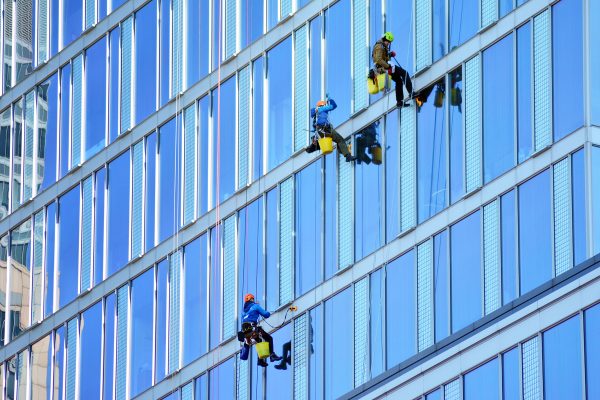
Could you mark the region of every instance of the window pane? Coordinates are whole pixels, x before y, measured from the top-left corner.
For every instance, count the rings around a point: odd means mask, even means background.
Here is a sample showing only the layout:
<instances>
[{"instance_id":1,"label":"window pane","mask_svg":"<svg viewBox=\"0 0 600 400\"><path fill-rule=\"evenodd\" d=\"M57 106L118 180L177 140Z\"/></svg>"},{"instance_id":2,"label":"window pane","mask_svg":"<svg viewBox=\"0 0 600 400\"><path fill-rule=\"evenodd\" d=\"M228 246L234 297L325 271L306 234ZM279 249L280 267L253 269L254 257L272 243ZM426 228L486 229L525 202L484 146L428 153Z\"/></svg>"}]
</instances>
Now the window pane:
<instances>
[{"instance_id":1,"label":"window pane","mask_svg":"<svg viewBox=\"0 0 600 400\"><path fill-rule=\"evenodd\" d=\"M586 217L585 194L586 196L585 184L584 150L581 149L572 155L572 164L571 177L572 181L573 233L573 243L574 265L581 263L587 259L586 252Z\"/></svg>"},{"instance_id":2,"label":"window pane","mask_svg":"<svg viewBox=\"0 0 600 400\"><path fill-rule=\"evenodd\" d=\"M434 392L428 394L425 398L427 400L441 400L443 399L442 395L442 391L443 390L439 389Z\"/></svg>"},{"instance_id":3,"label":"window pane","mask_svg":"<svg viewBox=\"0 0 600 400\"><path fill-rule=\"evenodd\" d=\"M187 46L188 50L187 61L187 82L189 87L207 74L209 65L209 54L208 50L209 42L209 2L205 1L199 2L195 0L188 0L187 5L187 19L188 26L187 31L188 37Z\"/></svg>"},{"instance_id":4,"label":"window pane","mask_svg":"<svg viewBox=\"0 0 600 400\"><path fill-rule=\"evenodd\" d=\"M156 85L157 27L156 20L157 8L156 1L152 1L145 6L135 14L135 47L136 51L135 58L136 62L135 73L136 74L135 123L139 123L156 110L156 96L157 90Z\"/></svg>"},{"instance_id":5,"label":"window pane","mask_svg":"<svg viewBox=\"0 0 600 400\"><path fill-rule=\"evenodd\" d=\"M221 18L221 8L222 0L212 0L212 35L213 39L212 44L212 69L216 70L219 64L222 59L220 54L223 54L224 40L223 42L224 35L219 35L219 29L223 29Z\"/></svg>"},{"instance_id":6,"label":"window pane","mask_svg":"<svg viewBox=\"0 0 600 400\"><path fill-rule=\"evenodd\" d=\"M591 42L589 46L590 52L590 71L592 72L590 78L591 92L591 102L592 124L596 125L600 125L600 24L596 23L590 23L589 26L590 31L589 36ZM590 2L588 6L589 8L589 21L600 21L600 2Z\"/></svg>"},{"instance_id":7,"label":"window pane","mask_svg":"<svg viewBox=\"0 0 600 400\"><path fill-rule=\"evenodd\" d=\"M70 97L71 65L67 63L61 70L61 91L60 95L61 103L60 130L60 177L65 176L69 169L69 143L70 121Z\"/></svg>"},{"instance_id":8,"label":"window pane","mask_svg":"<svg viewBox=\"0 0 600 400\"><path fill-rule=\"evenodd\" d=\"M0 260L5 266L8 262L8 253L9 239L8 234L0 238ZM2 306L2 310L6 310L6 286L1 284L0 289L0 295L4 296L0 298L0 306ZM5 325L3 322L0 326L0 345L4 346L5 329ZM5 322L5 311L0 311L0 321Z\"/></svg>"},{"instance_id":9,"label":"window pane","mask_svg":"<svg viewBox=\"0 0 600 400\"><path fill-rule=\"evenodd\" d=\"M267 193L266 200L266 244L265 249L266 257L267 279L266 304L268 309L277 309L279 305L279 297L278 260L278 232L277 209L278 189L276 188Z\"/></svg>"},{"instance_id":10,"label":"window pane","mask_svg":"<svg viewBox=\"0 0 600 400\"><path fill-rule=\"evenodd\" d=\"M484 183L489 182L509 169L514 165L514 97L513 84L514 80L513 71L513 36L509 35L483 52L483 137ZM502 103L502 107L497 106Z\"/></svg>"},{"instance_id":11,"label":"window pane","mask_svg":"<svg viewBox=\"0 0 600 400\"><path fill-rule=\"evenodd\" d=\"M323 19L320 15L310 21L309 30L310 28L310 42L309 49L310 53L309 57L310 67L309 75L310 77L309 82L310 88L309 103L311 106L321 99L323 87L322 76L322 69L323 61L321 55L323 39L322 23Z\"/></svg>"},{"instance_id":12,"label":"window pane","mask_svg":"<svg viewBox=\"0 0 600 400\"><path fill-rule=\"evenodd\" d=\"M128 261L129 190L130 182L130 162L129 151L127 151L108 164L108 214L107 267L107 275L109 276L123 267Z\"/></svg>"},{"instance_id":13,"label":"window pane","mask_svg":"<svg viewBox=\"0 0 600 400\"><path fill-rule=\"evenodd\" d=\"M395 339L387 341L387 369L393 367L416 353L416 295L415 290L416 274L416 265L414 257L414 251L410 251L399 258L389 263L386 267L386 323L387 337Z\"/></svg>"},{"instance_id":14,"label":"window pane","mask_svg":"<svg viewBox=\"0 0 600 400\"><path fill-rule=\"evenodd\" d=\"M581 340L580 331L580 321L579 316L576 316L543 333L543 344L544 398L547 400L573 398L582 398Z\"/></svg>"},{"instance_id":15,"label":"window pane","mask_svg":"<svg viewBox=\"0 0 600 400\"><path fill-rule=\"evenodd\" d=\"M106 103L106 37L102 39L86 50L85 65L85 77L86 111L85 116L86 124L85 159L89 159L96 153L102 149L105 145Z\"/></svg>"},{"instance_id":16,"label":"window pane","mask_svg":"<svg viewBox=\"0 0 600 400\"><path fill-rule=\"evenodd\" d=\"M158 238L159 243L172 236L179 227L180 205L179 199L180 193L180 187L181 139L181 122L176 122L175 117L159 128L158 145L159 169L159 193L158 204L160 205L158 223L159 227Z\"/></svg>"},{"instance_id":17,"label":"window pane","mask_svg":"<svg viewBox=\"0 0 600 400\"><path fill-rule=\"evenodd\" d=\"M24 159L23 138L23 98L13 104L13 157L12 166L13 170L12 189L12 209L15 210L22 204L23 178L23 163Z\"/></svg>"},{"instance_id":18,"label":"window pane","mask_svg":"<svg viewBox=\"0 0 600 400\"><path fill-rule=\"evenodd\" d=\"M554 140L560 139L583 125L583 29L582 0L562 0L552 7L552 31L553 45L552 51L553 61L553 92L554 106L553 110L554 124ZM568 102L562 101L566 98L570 98Z\"/></svg>"},{"instance_id":19,"label":"window pane","mask_svg":"<svg viewBox=\"0 0 600 400\"><path fill-rule=\"evenodd\" d=\"M452 332L456 332L478 319L482 316L481 271L481 228L480 211L469 216L451 227L451 256Z\"/></svg>"},{"instance_id":20,"label":"window pane","mask_svg":"<svg viewBox=\"0 0 600 400\"><path fill-rule=\"evenodd\" d=\"M13 40L12 42L13 34L13 18L5 18L4 21L4 66L3 70L4 76L4 87L5 91L9 90L12 85L12 58ZM13 1L7 1L3 3L4 5L4 15L13 15Z\"/></svg>"},{"instance_id":21,"label":"window pane","mask_svg":"<svg viewBox=\"0 0 600 400\"><path fill-rule=\"evenodd\" d=\"M192 361L199 357L207 351L207 337L206 332L207 320L207 265L207 254L208 244L206 235L203 235L184 247L184 277L183 282L185 286L184 312L183 359L183 365L187 365Z\"/></svg>"},{"instance_id":22,"label":"window pane","mask_svg":"<svg viewBox=\"0 0 600 400\"><path fill-rule=\"evenodd\" d=\"M96 172L95 187L95 240L94 244L95 248L94 265L94 284L98 284L103 280L104 266L104 237L105 205L106 173L106 169L103 168Z\"/></svg>"},{"instance_id":23,"label":"window pane","mask_svg":"<svg viewBox=\"0 0 600 400\"><path fill-rule=\"evenodd\" d=\"M288 159L292 152L292 47L292 41L290 36L267 53L267 72L268 124L268 170L271 170Z\"/></svg>"},{"instance_id":24,"label":"window pane","mask_svg":"<svg viewBox=\"0 0 600 400\"><path fill-rule=\"evenodd\" d=\"M442 81L436 84L434 96L429 96L428 100L419 111L418 118L417 156L418 162L418 220L421 222L436 214L446 206L446 193L447 189L446 178L446 129L444 99L445 85ZM423 92L428 92L427 88Z\"/></svg>"},{"instance_id":25,"label":"window pane","mask_svg":"<svg viewBox=\"0 0 600 400\"><path fill-rule=\"evenodd\" d=\"M53 382L53 390L55 398L62 399L64 388L63 379L64 381L64 372L65 350L65 342L66 330L64 326L62 326L54 331L54 349Z\"/></svg>"},{"instance_id":26,"label":"window pane","mask_svg":"<svg viewBox=\"0 0 600 400\"><path fill-rule=\"evenodd\" d=\"M337 169L336 165L337 157L325 157L325 233L325 243L328 243L325 247L325 279L330 278L337 270L337 249L336 245L337 233L336 217L337 203Z\"/></svg>"},{"instance_id":27,"label":"window pane","mask_svg":"<svg viewBox=\"0 0 600 400\"><path fill-rule=\"evenodd\" d=\"M38 192L44 190L56 181L57 173L58 119L58 73L54 75L38 87L38 159L36 168L38 176L37 185ZM4 136L0 136L0 159L9 155L6 145L10 143ZM0 135L4 135L3 128Z\"/></svg>"},{"instance_id":28,"label":"window pane","mask_svg":"<svg viewBox=\"0 0 600 400\"><path fill-rule=\"evenodd\" d=\"M263 103L264 81L264 64L262 56L253 62L253 147L253 179L256 180L263 174L263 162L264 158L263 145L263 132L264 128L263 119Z\"/></svg>"},{"instance_id":29,"label":"window pane","mask_svg":"<svg viewBox=\"0 0 600 400\"><path fill-rule=\"evenodd\" d=\"M501 18L503 17L513 10L513 4L514 0L500 0L499 5L499 17Z\"/></svg>"},{"instance_id":30,"label":"window pane","mask_svg":"<svg viewBox=\"0 0 600 400\"><path fill-rule=\"evenodd\" d=\"M31 360L32 370L30 388L32 399L50 399L52 388L51 376L52 370L51 366L52 360L51 347L51 336L47 335L36 343L32 345L32 362Z\"/></svg>"},{"instance_id":31,"label":"window pane","mask_svg":"<svg viewBox=\"0 0 600 400\"><path fill-rule=\"evenodd\" d=\"M234 380L234 376L235 358L231 358L215 368L209 371L209 395L211 399L233 400L235 397L235 390L236 386Z\"/></svg>"},{"instance_id":32,"label":"window pane","mask_svg":"<svg viewBox=\"0 0 600 400\"><path fill-rule=\"evenodd\" d=\"M45 317L53 313L54 283L54 271L55 267L54 263L55 255L56 233L56 203L52 203L47 206L46 221L46 228L45 259L44 263L45 267L45 293L43 302L45 310L44 315Z\"/></svg>"},{"instance_id":33,"label":"window pane","mask_svg":"<svg viewBox=\"0 0 600 400\"><path fill-rule=\"evenodd\" d=\"M130 395L133 397L151 386L152 380L152 334L153 314L154 270L153 267L131 282L131 336L134 340L131 340L130 358Z\"/></svg>"},{"instance_id":34,"label":"window pane","mask_svg":"<svg viewBox=\"0 0 600 400\"><path fill-rule=\"evenodd\" d=\"M166 376L167 360L166 352L167 344L167 334L166 330L167 322L167 309L168 293L167 288L168 262L165 258L156 267L156 273L157 277L156 290L157 301L156 310L156 326L155 361L156 365L155 370L155 382L161 381Z\"/></svg>"},{"instance_id":35,"label":"window pane","mask_svg":"<svg viewBox=\"0 0 600 400\"><path fill-rule=\"evenodd\" d=\"M323 363L324 349L323 305L320 305L309 311L309 330L311 350L309 354L309 398L316 400L323 400L324 376Z\"/></svg>"},{"instance_id":36,"label":"window pane","mask_svg":"<svg viewBox=\"0 0 600 400\"><path fill-rule=\"evenodd\" d=\"M114 353L115 347L115 294L110 294L105 300L104 340L104 347L103 351L104 355L104 400L112 400L113 380Z\"/></svg>"},{"instance_id":37,"label":"window pane","mask_svg":"<svg viewBox=\"0 0 600 400\"><path fill-rule=\"evenodd\" d=\"M109 63L110 67L109 94L109 142L113 142L117 137L119 133L119 119L118 115L119 97L119 55L120 33L120 27L115 27L110 33L110 46Z\"/></svg>"},{"instance_id":38,"label":"window pane","mask_svg":"<svg viewBox=\"0 0 600 400\"><path fill-rule=\"evenodd\" d=\"M278 20L278 0L266 0L267 4L267 13L268 17L267 24L267 30L269 30L275 26L277 24Z\"/></svg>"},{"instance_id":39,"label":"window pane","mask_svg":"<svg viewBox=\"0 0 600 400\"><path fill-rule=\"evenodd\" d=\"M162 106L170 99L169 86L170 79L169 70L170 42L170 1L162 1L160 4L160 53L159 58L160 78L159 80L160 84L159 91L160 89L159 105Z\"/></svg>"},{"instance_id":40,"label":"window pane","mask_svg":"<svg viewBox=\"0 0 600 400\"><path fill-rule=\"evenodd\" d=\"M443 339L449 335L449 307L448 303L449 299L449 286L448 245L448 231L444 231L434 237L433 241L434 249L433 247L434 273L434 284L435 314L435 341L437 342Z\"/></svg>"},{"instance_id":41,"label":"window pane","mask_svg":"<svg viewBox=\"0 0 600 400\"><path fill-rule=\"evenodd\" d=\"M502 253L501 257L502 263L502 294L503 304L506 304L515 299L517 295L517 277L516 254L516 221L515 198L515 192L514 190L501 197L501 233Z\"/></svg>"},{"instance_id":42,"label":"window pane","mask_svg":"<svg viewBox=\"0 0 600 400\"><path fill-rule=\"evenodd\" d=\"M547 170L519 186L519 242L520 276L520 294L524 294L552 278L551 229L550 223L551 217L550 194L550 174Z\"/></svg>"},{"instance_id":43,"label":"window pane","mask_svg":"<svg viewBox=\"0 0 600 400\"><path fill-rule=\"evenodd\" d=\"M339 397L353 388L353 359L352 352L347 350L353 348L353 335L352 318L348 318L352 311L353 297L353 290L350 288L339 293L329 300L325 301L325 399L331 399Z\"/></svg>"},{"instance_id":44,"label":"window pane","mask_svg":"<svg viewBox=\"0 0 600 400\"><path fill-rule=\"evenodd\" d=\"M479 399L498 399L500 393L499 388L498 359L496 358L468 373L464 377L464 400Z\"/></svg>"},{"instance_id":45,"label":"window pane","mask_svg":"<svg viewBox=\"0 0 600 400\"><path fill-rule=\"evenodd\" d=\"M57 274L58 278L57 294L58 300L57 306L60 308L69 303L77 296L78 290L78 265L79 253L78 249L79 235L80 187L76 186L66 194L59 198L59 237Z\"/></svg>"},{"instance_id":46,"label":"window pane","mask_svg":"<svg viewBox=\"0 0 600 400\"><path fill-rule=\"evenodd\" d=\"M597 340L597 336L600 331L600 305L597 305L585 311L585 340L586 376L587 399L596 399L600 398L600 382L597 378L600 374L600 341Z\"/></svg>"},{"instance_id":47,"label":"window pane","mask_svg":"<svg viewBox=\"0 0 600 400\"><path fill-rule=\"evenodd\" d=\"M82 31L82 6L83 2L79 0L63 0L63 4L62 13L63 17L62 26L62 45L61 49L65 48L69 44L74 40L78 38Z\"/></svg>"},{"instance_id":48,"label":"window pane","mask_svg":"<svg viewBox=\"0 0 600 400\"><path fill-rule=\"evenodd\" d=\"M447 52L446 29L447 31L446 22L446 0L433 0L433 5L432 9L433 15L433 34L432 38L433 50L433 60L434 62L444 56ZM463 23L462 19L459 23Z\"/></svg>"},{"instance_id":49,"label":"window pane","mask_svg":"<svg viewBox=\"0 0 600 400\"><path fill-rule=\"evenodd\" d=\"M259 302L263 303L265 294L264 289L265 267L263 249L263 200L260 198L255 201L239 212L238 233L238 267L240 276L238 278L240 294L252 293Z\"/></svg>"},{"instance_id":50,"label":"window pane","mask_svg":"<svg viewBox=\"0 0 600 400\"><path fill-rule=\"evenodd\" d=\"M385 349L385 332L383 329L383 323L385 316L384 312L385 308L384 287L384 269L382 268L374 272L370 276L370 355L370 367L371 379L385 371L384 357Z\"/></svg>"},{"instance_id":51,"label":"window pane","mask_svg":"<svg viewBox=\"0 0 600 400\"><path fill-rule=\"evenodd\" d=\"M518 400L520 395L519 382L519 348L515 348L503 354L502 355L503 370L502 372L503 386L502 390L503 394L503 400Z\"/></svg>"},{"instance_id":52,"label":"window pane","mask_svg":"<svg viewBox=\"0 0 600 400\"><path fill-rule=\"evenodd\" d=\"M223 224L211 229L210 234L210 270L209 283L210 281L209 303L210 317L209 315L210 331L210 349L215 348L220 342L221 337L222 301L222 261L221 263L222 250Z\"/></svg>"},{"instance_id":53,"label":"window pane","mask_svg":"<svg viewBox=\"0 0 600 400\"><path fill-rule=\"evenodd\" d=\"M330 120L333 126L336 126L349 118L351 111L352 87L351 37L351 18L347 17L351 14L351 4L350 0L341 0L326 10L325 15L326 22L325 37L327 45L326 50L327 57L325 63L326 68L325 85L325 91L337 102L338 108L334 111L330 113Z\"/></svg>"},{"instance_id":54,"label":"window pane","mask_svg":"<svg viewBox=\"0 0 600 400\"><path fill-rule=\"evenodd\" d=\"M212 91L213 150L213 175L212 179L213 197L212 206L217 204L216 198L220 203L228 198L234 193L235 189L235 153L232 148L236 141L235 137L236 129L236 81L234 76L222 84L220 88Z\"/></svg>"},{"instance_id":55,"label":"window pane","mask_svg":"<svg viewBox=\"0 0 600 400\"><path fill-rule=\"evenodd\" d=\"M198 177L199 181L198 184L199 191L198 195L199 199L199 215L204 214L208 208L208 187L209 183L208 172L208 157L209 151L208 151L210 104L210 96L206 96L198 101L199 114L198 118L199 130L199 157L200 163Z\"/></svg>"},{"instance_id":56,"label":"window pane","mask_svg":"<svg viewBox=\"0 0 600 400\"><path fill-rule=\"evenodd\" d=\"M11 109L10 107L0 114L0 166L0 178L1 182L0 185L1 190L0 195L0 219L2 219L8 215L9 205L9 196L10 176L11 162L10 164L11 150L10 144L11 138Z\"/></svg>"},{"instance_id":57,"label":"window pane","mask_svg":"<svg viewBox=\"0 0 600 400\"><path fill-rule=\"evenodd\" d=\"M399 173L400 169L400 145L399 116L397 110L387 114L385 126L385 170L386 198L385 202L386 210L386 239L388 243L396 238L400 232L400 177Z\"/></svg>"},{"instance_id":58,"label":"window pane","mask_svg":"<svg viewBox=\"0 0 600 400\"><path fill-rule=\"evenodd\" d=\"M408 71L411 76L414 71L413 60L413 41L414 27L412 21L412 0L386 0L385 31L393 31L395 40L398 44L397 53L396 57L404 69Z\"/></svg>"},{"instance_id":59,"label":"window pane","mask_svg":"<svg viewBox=\"0 0 600 400\"><path fill-rule=\"evenodd\" d=\"M461 199L464 193L464 150L463 137L464 133L463 128L463 112L462 95L463 87L462 68L459 68L449 74L450 84L450 115L449 113L450 122L449 126L450 144L450 202L453 203Z\"/></svg>"},{"instance_id":60,"label":"window pane","mask_svg":"<svg viewBox=\"0 0 600 400\"><path fill-rule=\"evenodd\" d=\"M29 220L11 232L11 249L10 280L8 285L8 289L11 294L8 310L10 310L9 321L9 339L11 340L19 335L29 326L30 314L29 294L31 267L31 222Z\"/></svg>"},{"instance_id":61,"label":"window pane","mask_svg":"<svg viewBox=\"0 0 600 400\"><path fill-rule=\"evenodd\" d=\"M522 162L531 155L532 151L532 95L531 91L532 87L532 79L531 50L532 46L531 29L531 23L528 23L517 30L517 73L518 133L518 162Z\"/></svg>"},{"instance_id":62,"label":"window pane","mask_svg":"<svg viewBox=\"0 0 600 400\"><path fill-rule=\"evenodd\" d=\"M273 368L267 368L266 383L266 399L279 399L283 400L288 399L292 399L292 385L289 385L293 378L292 371L291 367L284 370L276 370ZM273 338L274 350L279 356L284 356L284 352L282 348L287 345L291 348L292 332L292 324L288 324L272 334ZM291 357L290 353L287 357Z\"/></svg>"},{"instance_id":63,"label":"window pane","mask_svg":"<svg viewBox=\"0 0 600 400\"><path fill-rule=\"evenodd\" d=\"M478 29L479 19L479 2L476 0L457 0L450 2L450 11L449 12L450 26L449 32L450 38L450 50L452 50L474 36Z\"/></svg>"},{"instance_id":64,"label":"window pane","mask_svg":"<svg viewBox=\"0 0 600 400\"><path fill-rule=\"evenodd\" d=\"M80 327L80 375L79 379L80 385L80 397L87 399L100 399L100 391L102 371L101 372L102 352L102 302L98 302L90 308L81 314Z\"/></svg>"}]
</instances>

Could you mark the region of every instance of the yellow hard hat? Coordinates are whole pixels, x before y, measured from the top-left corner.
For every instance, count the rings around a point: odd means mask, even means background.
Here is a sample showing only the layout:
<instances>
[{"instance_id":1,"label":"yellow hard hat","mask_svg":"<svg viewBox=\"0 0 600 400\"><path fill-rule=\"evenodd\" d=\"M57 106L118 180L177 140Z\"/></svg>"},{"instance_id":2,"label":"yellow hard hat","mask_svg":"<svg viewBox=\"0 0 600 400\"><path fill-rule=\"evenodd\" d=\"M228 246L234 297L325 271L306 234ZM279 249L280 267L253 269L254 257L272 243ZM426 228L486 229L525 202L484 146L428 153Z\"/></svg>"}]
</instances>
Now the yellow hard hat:
<instances>
[{"instance_id":1,"label":"yellow hard hat","mask_svg":"<svg viewBox=\"0 0 600 400\"><path fill-rule=\"evenodd\" d=\"M393 42L394 38L394 36L391 32L387 31L389 32L385 32L383 38L388 41L391 42Z\"/></svg>"}]
</instances>

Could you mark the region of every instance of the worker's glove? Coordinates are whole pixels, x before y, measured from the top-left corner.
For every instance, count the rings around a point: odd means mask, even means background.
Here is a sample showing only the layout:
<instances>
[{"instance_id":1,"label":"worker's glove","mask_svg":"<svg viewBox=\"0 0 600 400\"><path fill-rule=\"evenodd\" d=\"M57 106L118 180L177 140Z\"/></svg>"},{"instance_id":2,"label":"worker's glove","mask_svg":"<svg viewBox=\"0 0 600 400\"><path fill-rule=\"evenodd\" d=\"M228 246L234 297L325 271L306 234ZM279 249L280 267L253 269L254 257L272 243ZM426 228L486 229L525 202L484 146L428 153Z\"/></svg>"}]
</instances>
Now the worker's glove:
<instances>
[{"instance_id":1,"label":"worker's glove","mask_svg":"<svg viewBox=\"0 0 600 400\"><path fill-rule=\"evenodd\" d=\"M393 75L393 68L394 67L390 66L387 71L390 76Z\"/></svg>"},{"instance_id":2,"label":"worker's glove","mask_svg":"<svg viewBox=\"0 0 600 400\"><path fill-rule=\"evenodd\" d=\"M395 51L391 51L390 54L391 57L395 57L396 55Z\"/></svg>"}]
</instances>

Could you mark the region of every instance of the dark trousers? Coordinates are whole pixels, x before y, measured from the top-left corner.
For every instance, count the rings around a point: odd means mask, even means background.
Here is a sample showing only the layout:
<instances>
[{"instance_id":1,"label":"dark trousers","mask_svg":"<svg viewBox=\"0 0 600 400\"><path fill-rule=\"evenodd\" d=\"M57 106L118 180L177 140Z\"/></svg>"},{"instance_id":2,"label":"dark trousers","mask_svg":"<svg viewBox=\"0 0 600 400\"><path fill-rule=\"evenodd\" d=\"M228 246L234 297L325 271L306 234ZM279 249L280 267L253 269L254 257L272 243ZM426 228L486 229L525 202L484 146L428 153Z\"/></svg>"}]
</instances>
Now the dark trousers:
<instances>
[{"instance_id":1,"label":"dark trousers","mask_svg":"<svg viewBox=\"0 0 600 400\"><path fill-rule=\"evenodd\" d=\"M367 133L363 133L356 136L356 150L355 154L359 161L360 162L364 162L368 164L372 161L370 157L366 154L366 149L372 146L377 143L375 136L372 134Z\"/></svg>"},{"instance_id":2,"label":"dark trousers","mask_svg":"<svg viewBox=\"0 0 600 400\"><path fill-rule=\"evenodd\" d=\"M264 331L262 327L258 326L256 329L257 331L261 336L263 340L269 343L270 353L273 354L274 352L274 348L273 339L271 335L270 335L265 331Z\"/></svg>"},{"instance_id":3,"label":"dark trousers","mask_svg":"<svg viewBox=\"0 0 600 400\"><path fill-rule=\"evenodd\" d=\"M331 126L325 127L317 127L317 130L322 129L326 137L331 137L333 141L337 144L337 148L340 153L345 156L350 154L348 147L343 137ZM317 134L315 138L311 144L306 150L306 152L311 153L319 149L319 146L317 140L319 135Z\"/></svg>"},{"instance_id":4,"label":"dark trousers","mask_svg":"<svg viewBox=\"0 0 600 400\"><path fill-rule=\"evenodd\" d=\"M395 88L396 102L401 103L404 99L403 86L405 85L408 92L409 96L413 94L413 89L412 82L410 76L406 70L399 66L395 66L392 74L391 78L395 83Z\"/></svg>"}]
</instances>

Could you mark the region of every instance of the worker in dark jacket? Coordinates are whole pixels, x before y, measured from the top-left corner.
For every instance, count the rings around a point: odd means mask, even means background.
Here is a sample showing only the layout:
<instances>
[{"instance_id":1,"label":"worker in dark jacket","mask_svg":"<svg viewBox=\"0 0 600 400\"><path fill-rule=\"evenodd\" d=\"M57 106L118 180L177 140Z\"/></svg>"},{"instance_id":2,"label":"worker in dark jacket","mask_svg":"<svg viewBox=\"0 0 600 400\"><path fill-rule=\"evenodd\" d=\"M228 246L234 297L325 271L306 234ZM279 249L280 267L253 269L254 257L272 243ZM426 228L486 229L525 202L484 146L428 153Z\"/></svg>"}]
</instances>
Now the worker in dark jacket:
<instances>
[{"instance_id":1,"label":"worker in dark jacket","mask_svg":"<svg viewBox=\"0 0 600 400\"><path fill-rule=\"evenodd\" d=\"M311 153L319 149L318 140L321 134L327 137L331 137L333 141L337 144L338 151L345 157L346 161L350 162L356 159L352 156L344 139L333 127L329 120L329 112L335 110L337 106L336 102L332 99L328 99L325 101L318 101L315 108L311 108L310 113L313 123L313 127L316 133L310 146L305 150L307 153Z\"/></svg>"},{"instance_id":2,"label":"worker in dark jacket","mask_svg":"<svg viewBox=\"0 0 600 400\"><path fill-rule=\"evenodd\" d=\"M390 63L391 58L395 57L396 53L390 50L390 47L394 37L391 32L386 32L382 38L375 43L372 52L372 58L375 65L376 71L377 74L388 73L393 81L395 82L395 89L397 106L402 107L409 106L408 100L409 100L414 96L412 82L408 72L398 65L394 67ZM409 97L405 102L404 98L403 85L405 85L408 92Z\"/></svg>"},{"instance_id":3,"label":"worker in dark jacket","mask_svg":"<svg viewBox=\"0 0 600 400\"><path fill-rule=\"evenodd\" d=\"M267 341L269 343L270 355L270 362L280 361L282 358L275 354L274 349L273 338L257 324L260 317L265 319L269 318L271 314L255 302L254 294L245 294L244 300L242 320L242 324L252 324L263 340ZM268 365L265 360L259 358L258 365L265 367Z\"/></svg>"}]
</instances>

